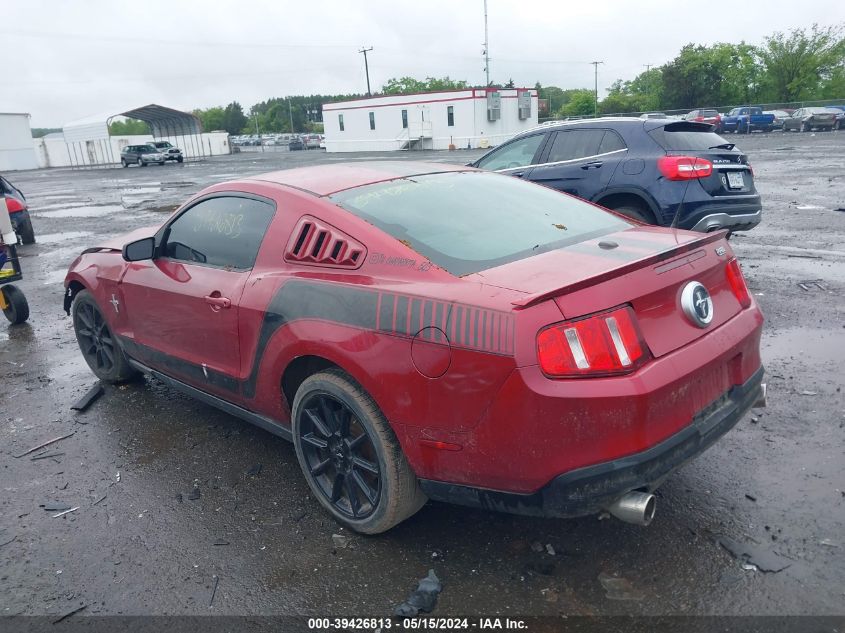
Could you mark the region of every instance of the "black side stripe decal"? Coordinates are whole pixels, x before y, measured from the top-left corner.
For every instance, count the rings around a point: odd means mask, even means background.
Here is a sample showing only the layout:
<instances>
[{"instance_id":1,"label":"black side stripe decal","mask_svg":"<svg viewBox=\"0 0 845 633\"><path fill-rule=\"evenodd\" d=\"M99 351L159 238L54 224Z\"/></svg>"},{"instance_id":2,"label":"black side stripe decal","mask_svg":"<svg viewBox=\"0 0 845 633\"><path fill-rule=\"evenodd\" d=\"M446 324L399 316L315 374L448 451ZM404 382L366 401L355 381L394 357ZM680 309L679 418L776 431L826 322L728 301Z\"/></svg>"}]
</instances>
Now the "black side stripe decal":
<instances>
[{"instance_id":1,"label":"black side stripe decal","mask_svg":"<svg viewBox=\"0 0 845 633\"><path fill-rule=\"evenodd\" d=\"M121 337L121 341L128 355L160 368L188 377L199 384L205 383L250 399L255 397L257 380L266 348L275 332L285 325L297 320L318 319L408 338L427 326L436 328L428 339L438 343L444 342L440 331L445 332L453 347L462 347L482 352L506 355L513 355L513 319L511 314L395 293L292 278L278 290L265 311L250 374L245 381L186 361Z\"/></svg>"}]
</instances>

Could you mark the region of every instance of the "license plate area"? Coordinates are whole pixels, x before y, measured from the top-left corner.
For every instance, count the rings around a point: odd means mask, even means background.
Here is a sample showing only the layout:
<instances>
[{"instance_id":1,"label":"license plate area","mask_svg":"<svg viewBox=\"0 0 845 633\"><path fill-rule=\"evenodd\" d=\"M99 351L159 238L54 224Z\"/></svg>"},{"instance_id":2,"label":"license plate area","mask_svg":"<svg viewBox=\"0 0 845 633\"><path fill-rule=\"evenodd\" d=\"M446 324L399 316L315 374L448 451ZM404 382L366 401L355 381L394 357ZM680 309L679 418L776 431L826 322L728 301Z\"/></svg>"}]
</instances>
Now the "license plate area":
<instances>
[{"instance_id":1,"label":"license plate area","mask_svg":"<svg viewBox=\"0 0 845 633\"><path fill-rule=\"evenodd\" d=\"M743 172L737 171L728 171L727 174L727 179L728 185L730 189L741 189L745 188L744 176Z\"/></svg>"}]
</instances>

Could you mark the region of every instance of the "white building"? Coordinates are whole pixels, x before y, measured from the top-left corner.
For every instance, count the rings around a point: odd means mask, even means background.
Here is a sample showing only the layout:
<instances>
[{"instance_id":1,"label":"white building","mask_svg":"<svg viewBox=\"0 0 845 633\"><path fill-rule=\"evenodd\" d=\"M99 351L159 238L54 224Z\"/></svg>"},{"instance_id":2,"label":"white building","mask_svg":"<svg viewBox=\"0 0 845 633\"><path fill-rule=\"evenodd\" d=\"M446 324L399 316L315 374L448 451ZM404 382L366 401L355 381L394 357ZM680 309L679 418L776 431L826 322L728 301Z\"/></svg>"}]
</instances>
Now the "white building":
<instances>
[{"instance_id":1,"label":"white building","mask_svg":"<svg viewBox=\"0 0 845 633\"><path fill-rule=\"evenodd\" d=\"M323 107L323 120L327 152L386 151L409 149L449 149L450 144L459 149L499 144L516 134L537 125L538 96L536 89L467 89L452 91L373 97L344 102L326 103Z\"/></svg>"},{"instance_id":2,"label":"white building","mask_svg":"<svg viewBox=\"0 0 845 633\"><path fill-rule=\"evenodd\" d=\"M0 113L0 173L7 171L33 169L37 167L37 161L30 127L29 114L23 113Z\"/></svg>"}]
</instances>

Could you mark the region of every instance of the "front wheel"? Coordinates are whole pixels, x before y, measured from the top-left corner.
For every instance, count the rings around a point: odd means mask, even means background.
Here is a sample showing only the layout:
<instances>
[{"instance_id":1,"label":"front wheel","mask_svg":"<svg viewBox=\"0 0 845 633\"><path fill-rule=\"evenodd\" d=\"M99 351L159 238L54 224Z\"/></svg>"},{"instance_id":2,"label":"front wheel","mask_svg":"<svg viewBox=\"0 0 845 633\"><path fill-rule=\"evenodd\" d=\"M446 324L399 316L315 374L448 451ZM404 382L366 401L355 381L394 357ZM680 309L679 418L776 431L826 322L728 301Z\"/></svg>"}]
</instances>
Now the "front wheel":
<instances>
[{"instance_id":1,"label":"front wheel","mask_svg":"<svg viewBox=\"0 0 845 633\"><path fill-rule=\"evenodd\" d=\"M128 164L126 160L122 158L121 160L121 164L123 168L127 168L128 166Z\"/></svg>"},{"instance_id":2,"label":"front wheel","mask_svg":"<svg viewBox=\"0 0 845 633\"><path fill-rule=\"evenodd\" d=\"M14 285L9 284L0 287L0 291L3 295L3 313L10 323L14 325L23 323L29 318L29 307L24 293Z\"/></svg>"},{"instance_id":3,"label":"front wheel","mask_svg":"<svg viewBox=\"0 0 845 633\"><path fill-rule=\"evenodd\" d=\"M140 158L138 163L140 167L146 167L147 165L147 163L142 160L141 161Z\"/></svg>"},{"instance_id":4,"label":"front wheel","mask_svg":"<svg viewBox=\"0 0 845 633\"><path fill-rule=\"evenodd\" d=\"M184 157L180 156L177 159L178 164L183 162L183 158Z\"/></svg>"},{"instance_id":5,"label":"front wheel","mask_svg":"<svg viewBox=\"0 0 845 633\"><path fill-rule=\"evenodd\" d=\"M298 389L292 407L293 439L298 460L310 488L322 506L341 524L359 533L374 534L384 532L417 512L424 504L426 499L391 427L371 397L347 374L339 370L328 370L308 377Z\"/></svg>"},{"instance_id":6,"label":"front wheel","mask_svg":"<svg viewBox=\"0 0 845 633\"><path fill-rule=\"evenodd\" d=\"M810 131L810 130L809 126L805 123L802 122L800 127L800 131L802 132L806 132Z\"/></svg>"},{"instance_id":7,"label":"front wheel","mask_svg":"<svg viewBox=\"0 0 845 633\"><path fill-rule=\"evenodd\" d=\"M73 324L77 340L83 356L90 369L100 380L110 383L123 382L139 374L129 363L127 358L117 342L95 300L87 290L80 290L75 297L72 309Z\"/></svg>"}]
</instances>

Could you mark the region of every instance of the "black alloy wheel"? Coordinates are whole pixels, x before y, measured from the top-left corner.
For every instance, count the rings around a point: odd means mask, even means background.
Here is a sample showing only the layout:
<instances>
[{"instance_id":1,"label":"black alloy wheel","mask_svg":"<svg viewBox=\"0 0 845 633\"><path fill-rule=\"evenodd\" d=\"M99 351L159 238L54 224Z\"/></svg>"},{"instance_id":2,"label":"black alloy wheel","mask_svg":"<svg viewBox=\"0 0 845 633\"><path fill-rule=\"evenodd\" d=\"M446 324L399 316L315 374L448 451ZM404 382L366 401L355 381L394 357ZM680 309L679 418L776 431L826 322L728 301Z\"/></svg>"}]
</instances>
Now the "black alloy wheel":
<instances>
[{"instance_id":1,"label":"black alloy wheel","mask_svg":"<svg viewBox=\"0 0 845 633\"><path fill-rule=\"evenodd\" d=\"M93 303L84 303L75 314L75 326L77 337L82 353L89 365L99 375L98 371L107 374L113 371L116 363L116 356L115 341L101 313Z\"/></svg>"},{"instance_id":2,"label":"black alloy wheel","mask_svg":"<svg viewBox=\"0 0 845 633\"><path fill-rule=\"evenodd\" d=\"M365 428L347 405L331 394L318 392L311 395L301 406L298 432L306 473L314 485L337 512L343 516L356 521L369 517L378 506L382 487L381 474L378 457L372 439Z\"/></svg>"},{"instance_id":3,"label":"black alloy wheel","mask_svg":"<svg viewBox=\"0 0 845 633\"><path fill-rule=\"evenodd\" d=\"M140 373L133 368L111 331L95 300L87 290L81 290L75 295L72 310L73 325L79 346L87 365L99 379L111 383L123 382L136 376Z\"/></svg>"}]
</instances>

